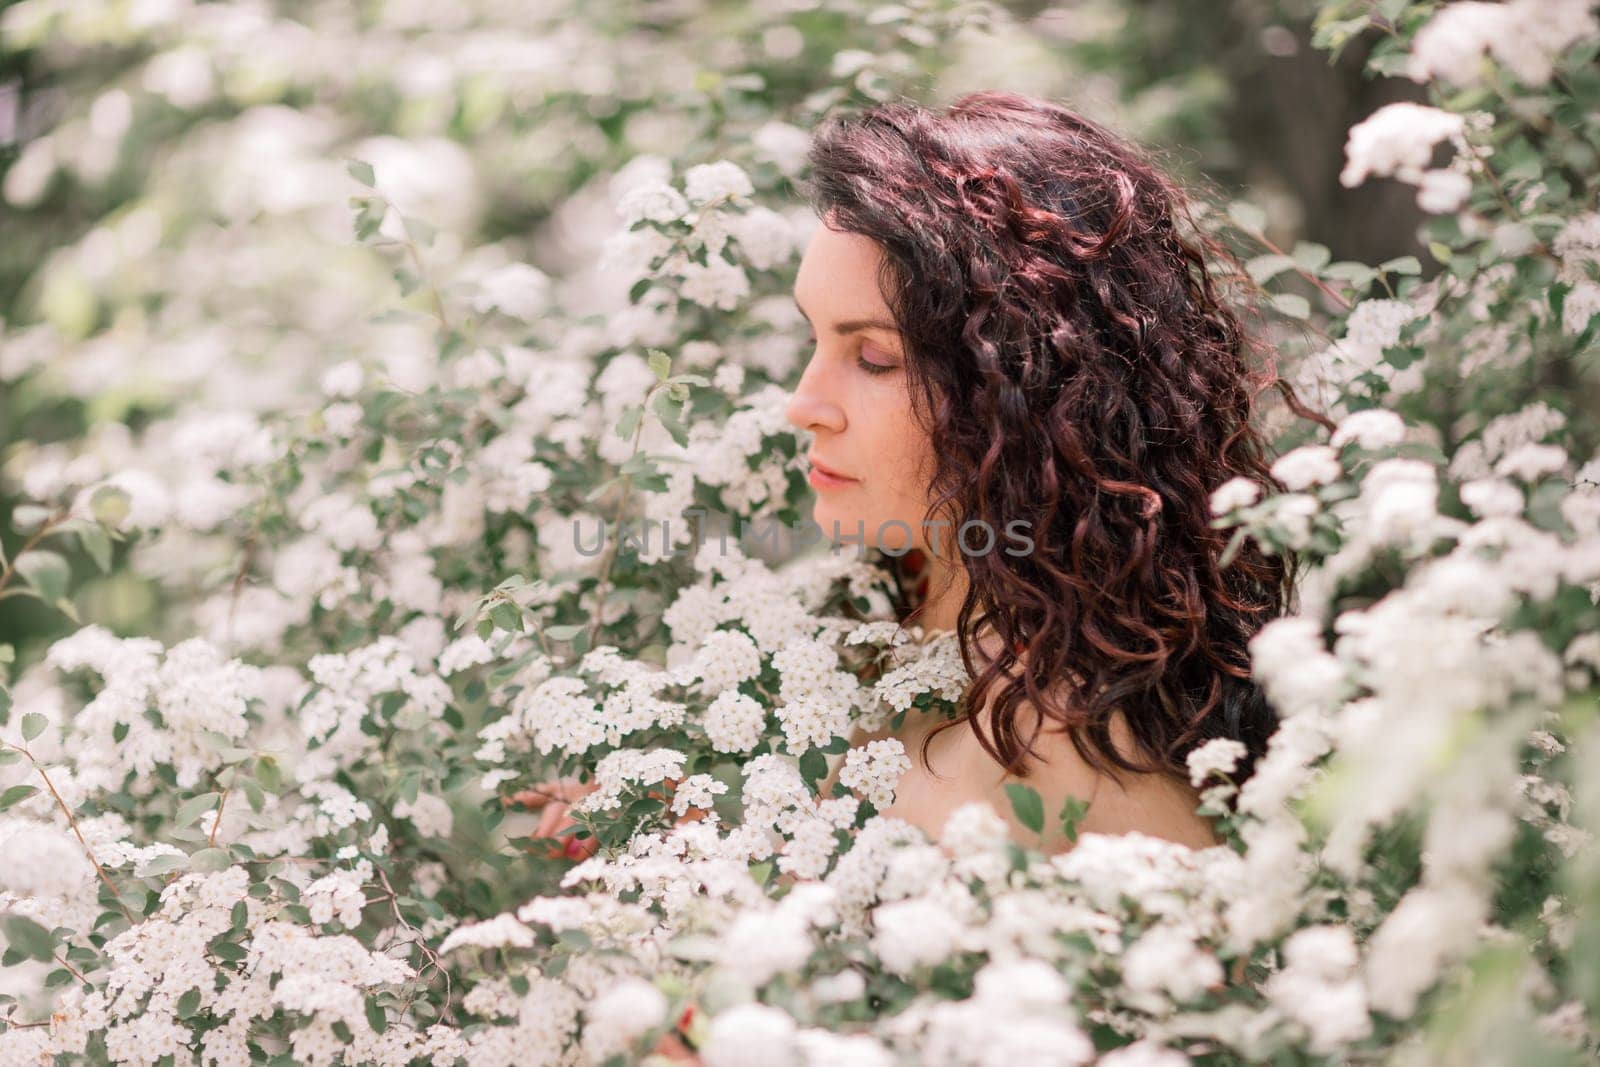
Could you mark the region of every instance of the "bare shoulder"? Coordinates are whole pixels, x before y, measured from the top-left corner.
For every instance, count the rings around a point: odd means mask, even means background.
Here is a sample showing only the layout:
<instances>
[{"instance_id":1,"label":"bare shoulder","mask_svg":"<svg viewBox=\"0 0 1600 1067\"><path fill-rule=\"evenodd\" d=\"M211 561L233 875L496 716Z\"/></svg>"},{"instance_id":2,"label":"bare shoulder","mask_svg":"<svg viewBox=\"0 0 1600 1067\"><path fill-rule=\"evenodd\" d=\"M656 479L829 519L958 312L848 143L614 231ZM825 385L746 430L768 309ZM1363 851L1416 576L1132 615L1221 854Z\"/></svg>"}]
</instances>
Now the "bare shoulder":
<instances>
[{"instance_id":1,"label":"bare shoulder","mask_svg":"<svg viewBox=\"0 0 1600 1067\"><path fill-rule=\"evenodd\" d=\"M1093 768L1065 732L1046 723L1033 741L1034 759L1029 760L1027 777L1008 775L998 766L992 767L997 810L1011 822L1020 842L1035 841L1034 833L1018 826L1003 788L1009 783L1026 783L1039 793L1044 806L1045 830L1036 847L1050 854L1071 848L1073 841L1065 835L1060 816L1070 798L1088 806L1076 826L1077 831L1113 834L1137 832L1201 849L1219 843L1209 819L1197 813L1199 795L1187 781L1168 774L1121 772L1120 782ZM1111 722L1111 736L1119 751L1132 760L1135 751L1133 737L1124 717L1119 712ZM1033 728L1031 705L1019 708L1018 731L1025 739Z\"/></svg>"}]
</instances>

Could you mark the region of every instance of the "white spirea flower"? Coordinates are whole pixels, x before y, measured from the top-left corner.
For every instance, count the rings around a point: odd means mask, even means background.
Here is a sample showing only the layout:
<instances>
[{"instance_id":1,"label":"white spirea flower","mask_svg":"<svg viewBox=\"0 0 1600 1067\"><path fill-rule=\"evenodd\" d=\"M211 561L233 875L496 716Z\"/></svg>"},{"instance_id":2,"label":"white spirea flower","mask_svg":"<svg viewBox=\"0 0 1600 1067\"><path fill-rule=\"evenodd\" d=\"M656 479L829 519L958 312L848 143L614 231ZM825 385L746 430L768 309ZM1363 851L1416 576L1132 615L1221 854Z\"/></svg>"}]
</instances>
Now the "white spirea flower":
<instances>
[{"instance_id":1,"label":"white spirea flower","mask_svg":"<svg viewBox=\"0 0 1600 1067\"><path fill-rule=\"evenodd\" d=\"M1347 187L1355 187L1371 176L1396 178L1414 184L1420 181L1430 162L1435 146L1443 140L1461 141L1465 135L1465 119L1459 114L1409 102L1398 102L1383 106L1365 120L1350 129L1346 145L1346 164L1340 175L1340 183Z\"/></svg>"},{"instance_id":2,"label":"white spirea flower","mask_svg":"<svg viewBox=\"0 0 1600 1067\"><path fill-rule=\"evenodd\" d=\"M393 811L397 817L409 819L423 837L449 838L453 827L453 813L449 805L442 797L427 793L419 793L415 802L409 803L403 799L396 802Z\"/></svg>"},{"instance_id":3,"label":"white spirea flower","mask_svg":"<svg viewBox=\"0 0 1600 1067\"><path fill-rule=\"evenodd\" d=\"M125 467L98 481L85 486L75 495L70 510L72 517L95 521L93 498L102 487L107 486L120 490L126 503L126 513L114 525L118 531L129 531L163 526L173 517L174 503L171 490L160 478L145 470L133 467Z\"/></svg>"},{"instance_id":4,"label":"white spirea flower","mask_svg":"<svg viewBox=\"0 0 1600 1067\"><path fill-rule=\"evenodd\" d=\"M715 797L728 793L728 784L708 774L696 774L683 779L677 786L674 791L671 809L677 816L685 816L691 807L708 810L713 807Z\"/></svg>"},{"instance_id":5,"label":"white spirea flower","mask_svg":"<svg viewBox=\"0 0 1600 1067\"><path fill-rule=\"evenodd\" d=\"M758 155L774 164L785 176L794 177L802 171L810 147L811 135L804 130L794 125L775 120L770 120L754 131L750 139Z\"/></svg>"},{"instance_id":6,"label":"white spirea flower","mask_svg":"<svg viewBox=\"0 0 1600 1067\"><path fill-rule=\"evenodd\" d=\"M939 903L925 898L913 898L879 906L872 914L876 931L872 940L873 948L887 969L902 976L909 976L920 968L931 967L944 961L956 947L963 929L961 922Z\"/></svg>"},{"instance_id":7,"label":"white spirea flower","mask_svg":"<svg viewBox=\"0 0 1600 1067\"><path fill-rule=\"evenodd\" d=\"M795 238L791 224L785 216L766 207L755 207L731 220L730 227L747 263L759 270L770 270L789 261L795 252Z\"/></svg>"},{"instance_id":8,"label":"white spirea flower","mask_svg":"<svg viewBox=\"0 0 1600 1067\"><path fill-rule=\"evenodd\" d=\"M1576 335L1585 331L1595 316L1600 314L1600 285L1587 279L1583 279L1576 282L1564 299L1562 311L1562 320L1564 328Z\"/></svg>"},{"instance_id":9,"label":"white spirea flower","mask_svg":"<svg viewBox=\"0 0 1600 1067\"><path fill-rule=\"evenodd\" d=\"M507 947L530 948L537 942L533 931L513 915L502 914L490 919L458 927L448 935L438 949L442 956L460 947L493 948Z\"/></svg>"},{"instance_id":10,"label":"white spirea flower","mask_svg":"<svg viewBox=\"0 0 1600 1067\"><path fill-rule=\"evenodd\" d=\"M848 1003L859 999L865 995L865 980L859 971L847 968L834 974L821 977L813 980L809 987L809 992L812 998L821 1003L828 1004Z\"/></svg>"},{"instance_id":11,"label":"white spirea flower","mask_svg":"<svg viewBox=\"0 0 1600 1067\"><path fill-rule=\"evenodd\" d=\"M1188 1067L1193 1061L1181 1053L1150 1040L1140 1040L1126 1046L1107 1052L1096 1061L1099 1067Z\"/></svg>"},{"instance_id":12,"label":"white spirea flower","mask_svg":"<svg viewBox=\"0 0 1600 1067\"><path fill-rule=\"evenodd\" d=\"M691 262L684 263L681 268L682 280L679 290L684 298L708 308L726 311L732 311L750 291L749 277L743 268L726 260L718 254L709 257L705 265Z\"/></svg>"},{"instance_id":13,"label":"white spirea flower","mask_svg":"<svg viewBox=\"0 0 1600 1067\"><path fill-rule=\"evenodd\" d=\"M738 1005L721 1012L712 1018L700 1056L708 1067L801 1067L796 1044L797 1023L789 1013L763 1004L753 1002Z\"/></svg>"},{"instance_id":14,"label":"white spirea flower","mask_svg":"<svg viewBox=\"0 0 1600 1067\"><path fill-rule=\"evenodd\" d=\"M689 671L701 680L702 691L708 694L720 694L758 676L762 666L761 654L754 641L745 633L735 630L720 629L708 635L696 654Z\"/></svg>"},{"instance_id":15,"label":"white spirea flower","mask_svg":"<svg viewBox=\"0 0 1600 1067\"><path fill-rule=\"evenodd\" d=\"M1459 880L1436 885L1421 884L1409 890L1371 938L1363 974L1374 1008L1400 1020L1413 1014L1419 998L1435 983L1441 968L1476 942L1479 923L1487 918L1488 902L1483 892Z\"/></svg>"},{"instance_id":16,"label":"white spirea flower","mask_svg":"<svg viewBox=\"0 0 1600 1067\"><path fill-rule=\"evenodd\" d=\"M1457 169L1435 168L1424 172L1417 183L1418 188L1417 203L1422 210L1431 214L1449 214L1460 210L1470 195L1473 185L1471 176Z\"/></svg>"},{"instance_id":17,"label":"white spirea flower","mask_svg":"<svg viewBox=\"0 0 1600 1067\"><path fill-rule=\"evenodd\" d=\"M911 769L912 764L903 744L897 737L872 740L863 746L855 746L846 752L845 761L838 777L839 783L864 795L880 812L892 805L896 787L900 777Z\"/></svg>"},{"instance_id":18,"label":"white spirea flower","mask_svg":"<svg viewBox=\"0 0 1600 1067\"><path fill-rule=\"evenodd\" d=\"M354 360L346 360L331 367L323 373L320 382L320 387L324 395L333 398L353 398L361 389L364 379L364 371L360 363Z\"/></svg>"},{"instance_id":19,"label":"white spirea flower","mask_svg":"<svg viewBox=\"0 0 1600 1067\"><path fill-rule=\"evenodd\" d=\"M1284 945L1285 968L1269 977L1264 989L1273 1005L1308 1029L1311 1049L1326 1056L1353 1042L1371 1035L1371 1021L1364 987L1356 976L1359 956L1352 936L1347 928L1322 924L1297 931Z\"/></svg>"},{"instance_id":20,"label":"white spirea flower","mask_svg":"<svg viewBox=\"0 0 1600 1067\"><path fill-rule=\"evenodd\" d=\"M1191 751L1186 759L1192 785L1199 787L1205 780L1213 775L1227 775L1232 773L1248 751L1243 743L1231 738L1214 738Z\"/></svg>"},{"instance_id":21,"label":"white spirea flower","mask_svg":"<svg viewBox=\"0 0 1600 1067\"><path fill-rule=\"evenodd\" d=\"M1506 2L1459 1L1442 6L1413 38L1405 72L1413 81L1424 82L1437 78L1465 87L1485 81L1484 61L1486 54L1509 69L1520 81L1535 88L1551 79L1556 61L1571 45L1600 32L1590 0L1510 0Z\"/></svg>"},{"instance_id":22,"label":"white spirea flower","mask_svg":"<svg viewBox=\"0 0 1600 1067\"><path fill-rule=\"evenodd\" d=\"M734 200L751 196L754 190L748 175L739 165L727 159L711 163L692 166L685 172L684 185L686 196L693 204L701 204L726 198Z\"/></svg>"},{"instance_id":23,"label":"white spirea flower","mask_svg":"<svg viewBox=\"0 0 1600 1067\"><path fill-rule=\"evenodd\" d=\"M982 966L974 976L974 999L1009 1013L1058 1012L1065 1008L1071 994L1070 986L1055 969L1044 961L1035 959L992 960Z\"/></svg>"},{"instance_id":24,"label":"white spirea flower","mask_svg":"<svg viewBox=\"0 0 1600 1067\"><path fill-rule=\"evenodd\" d=\"M1123 979L1133 991L1163 994L1180 1003L1198 997L1209 988L1221 983L1223 975L1222 967L1214 954L1198 945L1190 932L1163 923L1147 931L1127 949L1123 959Z\"/></svg>"},{"instance_id":25,"label":"white spirea flower","mask_svg":"<svg viewBox=\"0 0 1600 1067\"><path fill-rule=\"evenodd\" d=\"M551 279L542 271L528 263L514 262L493 269L481 278L473 302L473 309L481 313L494 308L513 318L528 322L534 321L546 308L551 290Z\"/></svg>"},{"instance_id":26,"label":"white spirea flower","mask_svg":"<svg viewBox=\"0 0 1600 1067\"><path fill-rule=\"evenodd\" d=\"M1278 458L1271 467L1271 474L1289 489L1296 491L1337 480L1343 474L1336 449L1323 445L1309 445L1299 447Z\"/></svg>"},{"instance_id":27,"label":"white spirea flower","mask_svg":"<svg viewBox=\"0 0 1600 1067\"><path fill-rule=\"evenodd\" d=\"M1210 510L1213 515L1222 516L1232 511L1251 506L1259 500L1261 492L1261 485L1254 480L1240 476L1229 479L1211 493L1210 500Z\"/></svg>"},{"instance_id":28,"label":"white spirea flower","mask_svg":"<svg viewBox=\"0 0 1600 1067\"><path fill-rule=\"evenodd\" d=\"M682 219L689 210L689 206L683 195L670 185L663 183L646 183L634 187L623 194L616 204L616 210L627 226L642 221L669 223Z\"/></svg>"},{"instance_id":29,"label":"white spirea flower","mask_svg":"<svg viewBox=\"0 0 1600 1067\"><path fill-rule=\"evenodd\" d=\"M1404 420L1396 413L1385 409L1375 408L1353 413L1341 421L1330 440L1330 444L1336 449L1353 442L1368 451L1390 447L1402 442L1405 432Z\"/></svg>"},{"instance_id":30,"label":"white spirea flower","mask_svg":"<svg viewBox=\"0 0 1600 1067\"><path fill-rule=\"evenodd\" d=\"M585 1017L591 1025L618 1036L625 1042L659 1025L665 1018L668 1007L667 997L652 983L638 977L629 977L621 980L600 994L585 1010Z\"/></svg>"},{"instance_id":31,"label":"white spirea flower","mask_svg":"<svg viewBox=\"0 0 1600 1067\"><path fill-rule=\"evenodd\" d=\"M362 876L353 871L335 871L310 883L302 892L302 901L307 905L313 923L328 924L336 920L348 930L360 925L362 908L365 904Z\"/></svg>"},{"instance_id":32,"label":"white spirea flower","mask_svg":"<svg viewBox=\"0 0 1600 1067\"><path fill-rule=\"evenodd\" d=\"M1360 502L1367 514L1369 536L1378 544L1402 541L1425 532L1436 516L1438 488L1436 467L1424 461L1406 458L1382 460L1372 466L1362 481Z\"/></svg>"},{"instance_id":33,"label":"white spirea flower","mask_svg":"<svg viewBox=\"0 0 1600 1067\"><path fill-rule=\"evenodd\" d=\"M1480 518L1502 517L1522 514L1525 502L1523 492L1515 484L1500 478L1481 478L1462 483L1459 489L1460 500Z\"/></svg>"},{"instance_id":34,"label":"white spirea flower","mask_svg":"<svg viewBox=\"0 0 1600 1067\"><path fill-rule=\"evenodd\" d=\"M758 988L780 974L797 971L807 962L816 946L803 916L779 907L750 909L739 914L727 928L720 932L717 947L717 965L720 971L737 977L739 981L751 988Z\"/></svg>"},{"instance_id":35,"label":"white spirea flower","mask_svg":"<svg viewBox=\"0 0 1600 1067\"><path fill-rule=\"evenodd\" d=\"M1495 466L1495 471L1498 475L1516 477L1524 481L1533 482L1546 475L1560 471L1567 462L1566 452L1558 446L1534 443L1529 443L1520 446L1506 454Z\"/></svg>"},{"instance_id":36,"label":"white spirea flower","mask_svg":"<svg viewBox=\"0 0 1600 1067\"><path fill-rule=\"evenodd\" d=\"M707 709L702 723L714 751L733 753L750 751L760 742L767 720L767 710L759 701L732 688L720 694Z\"/></svg>"}]
</instances>

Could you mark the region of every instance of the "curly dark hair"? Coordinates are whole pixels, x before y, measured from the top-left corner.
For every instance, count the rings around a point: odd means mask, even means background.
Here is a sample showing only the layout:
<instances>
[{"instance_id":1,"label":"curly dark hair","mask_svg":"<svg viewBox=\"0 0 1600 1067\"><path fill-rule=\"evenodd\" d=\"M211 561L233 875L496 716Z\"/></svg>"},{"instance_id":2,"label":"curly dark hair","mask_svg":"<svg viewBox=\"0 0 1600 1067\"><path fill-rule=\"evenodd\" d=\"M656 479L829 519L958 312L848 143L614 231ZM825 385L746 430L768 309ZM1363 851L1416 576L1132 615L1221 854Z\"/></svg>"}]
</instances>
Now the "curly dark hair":
<instances>
[{"instance_id":1,"label":"curly dark hair","mask_svg":"<svg viewBox=\"0 0 1600 1067\"><path fill-rule=\"evenodd\" d=\"M801 189L830 227L871 237L886 252L879 282L903 338L914 411L938 445L926 521L1030 522L1032 554L964 555L970 585L956 626L969 675L978 625L986 620L1002 639L1000 657L976 676L965 696L966 718L940 724L926 739L971 717L998 682L989 739L976 729L981 746L1009 772L1023 777L1043 720L1056 722L1088 764L1118 780L1117 770L1186 774L1185 755L1206 740L1226 736L1247 747L1236 780L1248 778L1278 719L1250 677L1247 642L1266 621L1287 608L1297 562L1245 542L1224 567L1228 535L1210 526L1209 493L1237 475L1271 486L1268 443L1251 418L1259 392L1275 385L1296 413L1327 423L1300 404L1263 345L1247 333L1223 283L1244 280L1236 256L1192 223L1190 196L1146 154L1102 126L1055 103L1003 90L966 94L941 111L898 100L831 117L815 132ZM1122 708L1144 765L1124 758L1113 743L1109 719ZM1025 699L1040 713L1033 734L1019 739L1017 708Z\"/></svg>"}]
</instances>

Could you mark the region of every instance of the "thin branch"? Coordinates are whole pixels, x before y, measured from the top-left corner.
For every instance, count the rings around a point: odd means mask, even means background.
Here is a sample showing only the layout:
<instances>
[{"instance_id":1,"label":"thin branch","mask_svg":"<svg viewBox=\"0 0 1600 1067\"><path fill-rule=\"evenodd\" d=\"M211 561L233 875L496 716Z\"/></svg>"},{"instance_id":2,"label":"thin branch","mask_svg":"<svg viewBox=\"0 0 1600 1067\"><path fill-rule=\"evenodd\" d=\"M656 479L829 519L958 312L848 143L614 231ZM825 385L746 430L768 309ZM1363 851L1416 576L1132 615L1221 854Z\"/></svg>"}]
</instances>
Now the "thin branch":
<instances>
[{"instance_id":1,"label":"thin branch","mask_svg":"<svg viewBox=\"0 0 1600 1067\"><path fill-rule=\"evenodd\" d=\"M61 966L67 970L81 982L86 985L91 984L88 980L78 969L74 967L58 953L52 953L54 958Z\"/></svg>"},{"instance_id":2,"label":"thin branch","mask_svg":"<svg viewBox=\"0 0 1600 1067\"><path fill-rule=\"evenodd\" d=\"M13 556L13 560L18 559L32 549L62 521L68 517L69 513L65 508L50 516ZM0 567L0 592L2 592L16 572L14 563Z\"/></svg>"},{"instance_id":3,"label":"thin branch","mask_svg":"<svg viewBox=\"0 0 1600 1067\"><path fill-rule=\"evenodd\" d=\"M94 855L92 849L85 838L74 815L60 795L43 766L26 747L11 745L26 756L40 775L58 806L66 817L71 828L103 884L110 892L120 909L131 925L137 925L137 921L122 901L120 894Z\"/></svg>"}]
</instances>

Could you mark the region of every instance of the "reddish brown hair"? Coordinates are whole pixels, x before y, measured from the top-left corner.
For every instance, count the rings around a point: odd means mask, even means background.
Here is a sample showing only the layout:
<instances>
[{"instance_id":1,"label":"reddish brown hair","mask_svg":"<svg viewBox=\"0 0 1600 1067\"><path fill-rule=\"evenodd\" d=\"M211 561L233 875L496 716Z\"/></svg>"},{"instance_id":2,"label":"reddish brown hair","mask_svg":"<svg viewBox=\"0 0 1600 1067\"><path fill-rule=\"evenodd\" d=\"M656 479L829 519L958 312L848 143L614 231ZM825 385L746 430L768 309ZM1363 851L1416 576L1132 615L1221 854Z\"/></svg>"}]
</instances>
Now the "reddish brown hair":
<instances>
[{"instance_id":1,"label":"reddish brown hair","mask_svg":"<svg viewBox=\"0 0 1600 1067\"><path fill-rule=\"evenodd\" d=\"M902 334L916 415L939 445L926 520L985 521L994 532L1025 519L1036 547L1029 555L964 555L970 586L957 621L964 664L973 673L972 639L985 619L1002 640L1001 658L976 675L966 695L967 717L999 683L984 749L1011 773L1025 775L1034 737L1019 738L1018 707L1025 700L1068 733L1077 751L1098 770L1185 773L1184 756L1205 739L1231 737L1247 745L1239 780L1249 775L1277 720L1249 678L1248 639L1286 605L1295 561L1245 545L1226 568L1220 563L1228 537L1210 526L1209 493L1236 475L1269 484L1266 441L1251 419L1257 394L1277 384L1297 412L1308 415L1248 336L1208 257L1242 279L1236 258L1192 223L1187 193L1141 150L1057 103L990 90L964 96L942 111L896 101L828 119L814 136L803 190L830 226L872 238L886 252L880 284ZM1137 743L1139 762L1126 760L1113 745L1108 719L1120 708Z\"/></svg>"}]
</instances>

